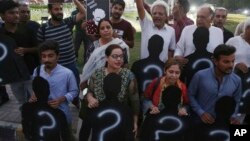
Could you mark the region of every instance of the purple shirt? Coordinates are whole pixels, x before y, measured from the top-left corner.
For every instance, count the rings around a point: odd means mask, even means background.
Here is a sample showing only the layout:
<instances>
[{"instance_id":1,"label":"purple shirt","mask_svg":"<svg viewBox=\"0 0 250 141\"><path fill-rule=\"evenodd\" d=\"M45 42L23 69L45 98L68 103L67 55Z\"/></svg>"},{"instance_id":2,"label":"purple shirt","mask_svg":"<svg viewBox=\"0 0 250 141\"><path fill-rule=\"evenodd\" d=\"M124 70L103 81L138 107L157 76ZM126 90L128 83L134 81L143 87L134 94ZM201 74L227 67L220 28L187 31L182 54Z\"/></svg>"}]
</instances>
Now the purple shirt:
<instances>
[{"instance_id":1,"label":"purple shirt","mask_svg":"<svg viewBox=\"0 0 250 141\"><path fill-rule=\"evenodd\" d=\"M186 17L182 17L184 18L177 20L179 21L175 20L173 25L172 26L175 30L176 42L178 42L181 35L181 33L183 29L185 26L194 24L193 20L192 20L189 18L185 16Z\"/></svg>"}]
</instances>

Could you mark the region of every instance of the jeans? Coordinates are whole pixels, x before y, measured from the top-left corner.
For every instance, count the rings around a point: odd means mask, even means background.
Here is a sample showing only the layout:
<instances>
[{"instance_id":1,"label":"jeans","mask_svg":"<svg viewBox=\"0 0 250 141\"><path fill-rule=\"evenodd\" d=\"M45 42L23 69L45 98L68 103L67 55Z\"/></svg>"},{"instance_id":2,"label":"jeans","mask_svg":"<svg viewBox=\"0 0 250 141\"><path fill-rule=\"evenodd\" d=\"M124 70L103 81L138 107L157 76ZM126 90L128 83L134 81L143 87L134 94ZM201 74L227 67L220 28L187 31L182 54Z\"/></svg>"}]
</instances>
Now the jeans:
<instances>
[{"instance_id":1,"label":"jeans","mask_svg":"<svg viewBox=\"0 0 250 141\"><path fill-rule=\"evenodd\" d=\"M84 64L86 63L87 57L86 59L87 55L86 54L87 50L92 42L89 36L85 34L85 31L78 31L76 30L75 34L74 43L76 58L78 58L78 52L82 43L83 43L84 49L83 60L84 58Z\"/></svg>"}]
</instances>

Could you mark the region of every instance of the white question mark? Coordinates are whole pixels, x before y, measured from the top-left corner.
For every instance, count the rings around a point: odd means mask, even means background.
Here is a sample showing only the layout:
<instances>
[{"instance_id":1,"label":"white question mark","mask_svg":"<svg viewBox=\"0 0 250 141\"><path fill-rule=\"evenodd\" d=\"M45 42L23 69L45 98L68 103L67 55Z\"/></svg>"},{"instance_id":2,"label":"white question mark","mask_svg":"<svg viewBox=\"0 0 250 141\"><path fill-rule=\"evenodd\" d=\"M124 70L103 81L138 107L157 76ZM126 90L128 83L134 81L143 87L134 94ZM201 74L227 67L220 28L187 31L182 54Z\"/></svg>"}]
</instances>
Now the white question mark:
<instances>
[{"instance_id":1,"label":"white question mark","mask_svg":"<svg viewBox=\"0 0 250 141\"><path fill-rule=\"evenodd\" d=\"M143 71L145 73L149 72L147 71L151 69L157 70L158 74L158 77L162 76L163 74L162 70L159 66L155 65L149 65L145 67ZM143 85L143 90L142 88L143 92L146 88L148 83L149 84L152 80L144 80Z\"/></svg>"},{"instance_id":2,"label":"white question mark","mask_svg":"<svg viewBox=\"0 0 250 141\"><path fill-rule=\"evenodd\" d=\"M250 82L250 77L245 81L248 83Z\"/></svg>"},{"instance_id":3,"label":"white question mark","mask_svg":"<svg viewBox=\"0 0 250 141\"><path fill-rule=\"evenodd\" d=\"M245 98L250 91L250 89L246 89L248 90L244 91L243 95L242 93L242 98ZM242 102L239 104L242 106L245 104Z\"/></svg>"},{"instance_id":4,"label":"white question mark","mask_svg":"<svg viewBox=\"0 0 250 141\"><path fill-rule=\"evenodd\" d=\"M222 130L214 130L209 133L210 136L214 136L216 134L222 134L227 136L228 137L224 140L226 141L230 141L230 135L228 131Z\"/></svg>"},{"instance_id":5,"label":"white question mark","mask_svg":"<svg viewBox=\"0 0 250 141\"><path fill-rule=\"evenodd\" d=\"M242 95L243 100L247 95L249 92L250 94L250 89L247 89L247 91L246 89ZM246 79L246 82L249 83L250 81L250 77ZM243 106L245 104L242 102L241 101L240 106Z\"/></svg>"},{"instance_id":6,"label":"white question mark","mask_svg":"<svg viewBox=\"0 0 250 141\"><path fill-rule=\"evenodd\" d=\"M112 109L109 109L105 110L98 114L99 119L100 118L104 116L102 115L111 114L115 115L116 119L116 122L112 125L109 126L102 130L100 134L99 141L103 141L104 135L110 130L114 128L118 125L119 125L120 121L121 121L121 117L119 113L116 111Z\"/></svg>"},{"instance_id":7,"label":"white question mark","mask_svg":"<svg viewBox=\"0 0 250 141\"><path fill-rule=\"evenodd\" d=\"M197 66L197 65L201 63L201 62L205 62L209 64L209 67L212 67L213 65L213 63L211 62L212 61L206 58L202 58L197 60L193 63L192 67L194 70Z\"/></svg>"},{"instance_id":8,"label":"white question mark","mask_svg":"<svg viewBox=\"0 0 250 141\"><path fill-rule=\"evenodd\" d=\"M176 128L172 130L167 131L165 130L156 130L155 133L155 140L159 140L160 139L159 135L160 133L167 134L173 134L181 130L183 126L183 125L182 121L178 118L174 116L164 116L166 117L162 117L161 120L160 118L158 122L161 124L166 120L170 120L177 123L178 124Z\"/></svg>"},{"instance_id":9,"label":"white question mark","mask_svg":"<svg viewBox=\"0 0 250 141\"><path fill-rule=\"evenodd\" d=\"M4 44L0 43L0 49L4 50L3 51L2 57L1 55L0 57L0 62L6 57L8 52L6 46ZM1 77L0 80L1 83L3 81Z\"/></svg>"},{"instance_id":10,"label":"white question mark","mask_svg":"<svg viewBox=\"0 0 250 141\"><path fill-rule=\"evenodd\" d=\"M44 132L43 134L44 130L49 129L53 129L55 127L56 123L56 122L52 114L48 112L44 111L41 111L37 113L39 114L37 115L42 116L48 116L51 121L51 125L42 126L39 131L39 134L42 138L44 136Z\"/></svg>"}]
</instances>

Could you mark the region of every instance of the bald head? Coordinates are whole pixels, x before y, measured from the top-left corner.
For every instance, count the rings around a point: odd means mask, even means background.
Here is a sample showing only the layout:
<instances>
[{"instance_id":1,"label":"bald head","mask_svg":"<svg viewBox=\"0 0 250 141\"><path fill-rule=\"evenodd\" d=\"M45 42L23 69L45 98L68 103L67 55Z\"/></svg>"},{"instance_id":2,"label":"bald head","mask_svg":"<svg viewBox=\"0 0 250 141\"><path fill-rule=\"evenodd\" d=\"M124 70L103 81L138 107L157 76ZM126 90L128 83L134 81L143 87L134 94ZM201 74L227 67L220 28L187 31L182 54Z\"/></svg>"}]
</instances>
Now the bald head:
<instances>
[{"instance_id":1,"label":"bald head","mask_svg":"<svg viewBox=\"0 0 250 141\"><path fill-rule=\"evenodd\" d=\"M209 28L211 25L214 15L214 13L210 6L206 5L204 5L200 7L197 13L197 16L196 23L198 27L205 27Z\"/></svg>"}]
</instances>

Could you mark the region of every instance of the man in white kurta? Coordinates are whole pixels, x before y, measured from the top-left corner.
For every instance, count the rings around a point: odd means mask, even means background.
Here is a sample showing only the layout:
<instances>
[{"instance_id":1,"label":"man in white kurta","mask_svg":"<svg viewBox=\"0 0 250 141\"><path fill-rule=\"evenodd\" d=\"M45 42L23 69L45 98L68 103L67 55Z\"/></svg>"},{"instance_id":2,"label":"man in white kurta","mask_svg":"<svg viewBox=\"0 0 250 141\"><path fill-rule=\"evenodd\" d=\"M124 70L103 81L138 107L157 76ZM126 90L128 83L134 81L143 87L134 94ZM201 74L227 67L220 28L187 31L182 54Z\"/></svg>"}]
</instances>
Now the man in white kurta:
<instances>
[{"instance_id":1,"label":"man in white kurta","mask_svg":"<svg viewBox=\"0 0 250 141\"><path fill-rule=\"evenodd\" d=\"M198 26L196 25L191 25L185 27L182 32L181 37L176 46L176 50L175 51L174 56L181 56L185 57L191 54L195 51L195 47L193 41L193 34L194 32ZM207 44L207 48L206 48L208 52L213 53L214 50L218 45L223 43L223 34L222 30L216 27L212 26L210 26L209 29L209 43Z\"/></svg>"},{"instance_id":2,"label":"man in white kurta","mask_svg":"<svg viewBox=\"0 0 250 141\"><path fill-rule=\"evenodd\" d=\"M236 49L236 51L235 56L236 56L235 60L236 68L242 70L243 72L247 71L246 69L250 67L250 19L247 19L244 24L243 29L244 32L240 35L229 39L226 43L227 45L231 45L235 47Z\"/></svg>"},{"instance_id":3,"label":"man in white kurta","mask_svg":"<svg viewBox=\"0 0 250 141\"><path fill-rule=\"evenodd\" d=\"M241 62L245 64L246 64L247 67L250 67L250 44L241 36L236 36L234 37L229 39L226 43L227 45L231 45L235 47L236 49L236 53L235 64L241 63Z\"/></svg>"},{"instance_id":4,"label":"man in white kurta","mask_svg":"<svg viewBox=\"0 0 250 141\"><path fill-rule=\"evenodd\" d=\"M149 56L148 47L148 42L151 37L156 34L162 37L164 41L163 47L163 51L161 52L160 57L161 61L166 62L169 57L172 57L173 53L175 49L175 33L174 29L166 24L165 25L165 20L166 22L168 16L167 12L168 10L168 6L164 1L160 0L155 1L152 5L151 11L152 19L151 21L145 14L145 10L143 6L143 1L141 0L136 0L137 7L140 20L140 23L142 32L141 39L141 44L140 59L143 59L148 57Z\"/></svg>"},{"instance_id":5,"label":"man in white kurta","mask_svg":"<svg viewBox=\"0 0 250 141\"><path fill-rule=\"evenodd\" d=\"M160 57L161 61L166 62L168 58L168 51L170 50L174 51L175 49L175 32L173 28L165 24L161 29L158 29L150 19L149 21L149 18L145 16L144 19L140 20L141 30L142 28L141 35L141 51L140 58L143 59L148 57L149 56L148 47L148 42L151 37L156 34L162 37L164 41L163 47L163 51L161 52Z\"/></svg>"},{"instance_id":6,"label":"man in white kurta","mask_svg":"<svg viewBox=\"0 0 250 141\"><path fill-rule=\"evenodd\" d=\"M191 54L195 51L195 47L193 41L193 34L197 27L205 27L209 29L209 42L206 49L208 50L206 51L213 53L214 49L220 44L223 44L223 33L221 29L213 26L211 26L211 24L213 17L213 13L212 9L208 6L206 5L202 5L204 6L201 6L197 13L196 24L197 25L193 25L187 26L183 29L180 39L177 44L176 47L174 55L177 59L181 59L181 61L183 61L183 57L185 57Z\"/></svg>"}]
</instances>

